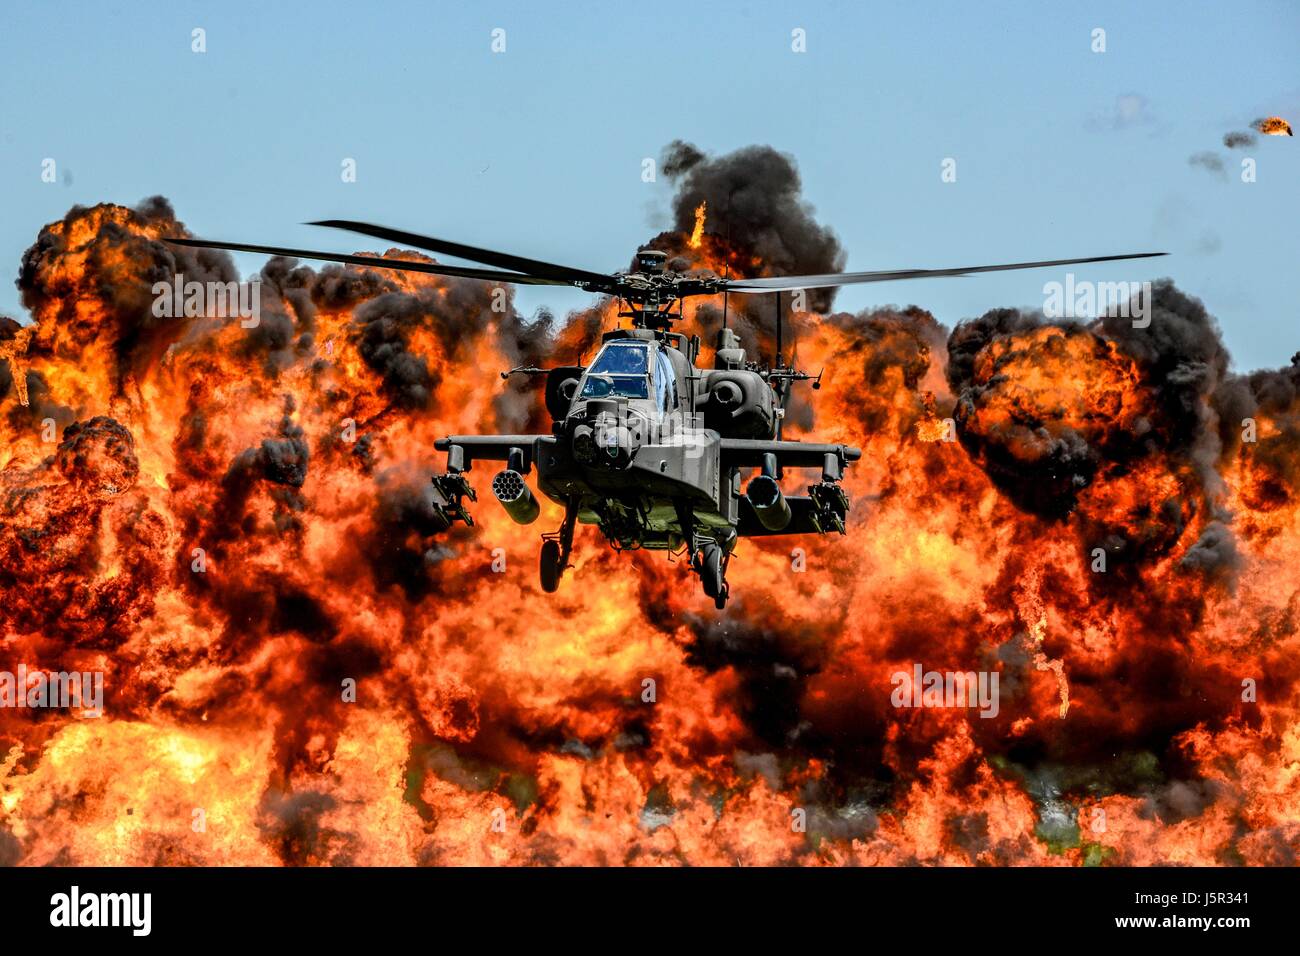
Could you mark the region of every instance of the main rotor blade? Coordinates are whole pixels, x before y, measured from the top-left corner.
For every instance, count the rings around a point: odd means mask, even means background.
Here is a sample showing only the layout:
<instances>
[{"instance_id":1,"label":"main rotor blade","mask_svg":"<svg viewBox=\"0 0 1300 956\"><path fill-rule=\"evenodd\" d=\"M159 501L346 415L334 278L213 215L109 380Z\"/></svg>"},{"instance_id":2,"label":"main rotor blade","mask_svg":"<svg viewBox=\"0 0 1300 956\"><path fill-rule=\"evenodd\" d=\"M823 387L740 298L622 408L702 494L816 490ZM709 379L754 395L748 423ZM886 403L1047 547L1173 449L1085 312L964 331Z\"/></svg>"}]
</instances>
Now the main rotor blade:
<instances>
[{"instance_id":1,"label":"main rotor blade","mask_svg":"<svg viewBox=\"0 0 1300 956\"><path fill-rule=\"evenodd\" d=\"M343 263L378 268L519 284L542 285L573 285L569 281L502 271L428 263L413 262L372 257L239 243L180 238L166 238L167 243L191 247L220 249Z\"/></svg>"},{"instance_id":2,"label":"main rotor blade","mask_svg":"<svg viewBox=\"0 0 1300 956\"><path fill-rule=\"evenodd\" d=\"M1131 254L966 267L946 269L918 269L745 279L722 281L720 287L730 292L759 293L798 289L831 287L862 283L967 275L971 274L1156 257L1166 255L1162 252Z\"/></svg>"},{"instance_id":3,"label":"main rotor blade","mask_svg":"<svg viewBox=\"0 0 1300 956\"><path fill-rule=\"evenodd\" d=\"M355 221L339 220L324 220L307 224L345 230L380 239L520 272L530 275L569 282L599 283L606 286L611 283L611 276L547 262L443 240L428 236Z\"/></svg>"}]
</instances>

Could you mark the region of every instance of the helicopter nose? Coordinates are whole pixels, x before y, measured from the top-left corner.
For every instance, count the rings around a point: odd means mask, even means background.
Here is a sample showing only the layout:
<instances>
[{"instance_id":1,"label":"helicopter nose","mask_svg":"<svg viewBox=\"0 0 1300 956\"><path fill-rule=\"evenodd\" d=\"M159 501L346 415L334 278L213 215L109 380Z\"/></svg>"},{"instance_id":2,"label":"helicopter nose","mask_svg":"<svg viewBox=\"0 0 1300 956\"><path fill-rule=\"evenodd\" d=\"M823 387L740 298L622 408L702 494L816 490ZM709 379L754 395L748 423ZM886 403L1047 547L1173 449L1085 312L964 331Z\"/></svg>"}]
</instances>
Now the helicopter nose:
<instances>
[{"instance_id":1,"label":"helicopter nose","mask_svg":"<svg viewBox=\"0 0 1300 956\"><path fill-rule=\"evenodd\" d=\"M629 466L641 444L642 438L640 427L631 427L625 416L617 407L612 411L603 403L591 402L588 407L586 419L575 426L572 435L572 451L575 461L582 465L611 469L623 469Z\"/></svg>"},{"instance_id":2,"label":"helicopter nose","mask_svg":"<svg viewBox=\"0 0 1300 956\"><path fill-rule=\"evenodd\" d=\"M580 424L574 430L572 444L573 457L579 464L609 469L625 469L635 456L640 443L635 435L624 426L613 423L595 425Z\"/></svg>"}]
</instances>

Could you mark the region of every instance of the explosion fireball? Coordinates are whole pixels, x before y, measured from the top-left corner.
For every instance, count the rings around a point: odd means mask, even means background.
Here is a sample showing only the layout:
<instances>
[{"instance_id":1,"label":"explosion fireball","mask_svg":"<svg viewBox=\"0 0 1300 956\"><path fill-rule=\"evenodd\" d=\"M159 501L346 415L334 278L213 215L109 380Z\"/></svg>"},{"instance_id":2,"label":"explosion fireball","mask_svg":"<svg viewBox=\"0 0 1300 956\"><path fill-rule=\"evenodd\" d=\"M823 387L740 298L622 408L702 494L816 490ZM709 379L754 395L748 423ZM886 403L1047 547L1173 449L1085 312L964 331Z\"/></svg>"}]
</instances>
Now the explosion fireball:
<instances>
[{"instance_id":1,"label":"explosion fireball","mask_svg":"<svg viewBox=\"0 0 1300 956\"><path fill-rule=\"evenodd\" d=\"M1257 120L1253 125L1256 130L1266 135L1280 135L1293 136L1291 125L1283 118L1275 116Z\"/></svg>"},{"instance_id":2,"label":"explosion fireball","mask_svg":"<svg viewBox=\"0 0 1300 956\"><path fill-rule=\"evenodd\" d=\"M1232 375L1214 320L1193 297L1158 281L1148 329L1117 317L1071 323L1001 308L947 330L920 307L837 313L823 290L793 320L801 365L828 368L816 400L791 406L786 435L857 444L865 453L844 482L853 501L848 538L746 540L731 565L736 597L722 614L664 556L614 555L592 534L578 535L568 586L544 595L536 579L537 534L482 506L475 527L438 532L428 508L435 438L453 432L546 430L542 397L523 381L499 386L484 370L579 360L616 309L604 301L564 322L494 310L492 289L477 281L271 260L260 273L261 323L211 316L157 318L150 309L154 282L240 280L227 253L170 247L160 237L188 234L165 199L76 209L43 229L23 259L18 283L33 324L0 321L0 667L104 673L104 714L0 708L0 864L1294 864L1300 843L1300 354L1281 370ZM663 168L677 185L674 228L651 242L689 267L745 275L836 272L844 253L802 200L793 162L762 146L715 158L676 142ZM997 674L997 713L891 705L892 675L924 670ZM772 309L749 301L729 316L747 347L771 356ZM687 304L686 327L712 341L722 303Z\"/></svg>"}]
</instances>

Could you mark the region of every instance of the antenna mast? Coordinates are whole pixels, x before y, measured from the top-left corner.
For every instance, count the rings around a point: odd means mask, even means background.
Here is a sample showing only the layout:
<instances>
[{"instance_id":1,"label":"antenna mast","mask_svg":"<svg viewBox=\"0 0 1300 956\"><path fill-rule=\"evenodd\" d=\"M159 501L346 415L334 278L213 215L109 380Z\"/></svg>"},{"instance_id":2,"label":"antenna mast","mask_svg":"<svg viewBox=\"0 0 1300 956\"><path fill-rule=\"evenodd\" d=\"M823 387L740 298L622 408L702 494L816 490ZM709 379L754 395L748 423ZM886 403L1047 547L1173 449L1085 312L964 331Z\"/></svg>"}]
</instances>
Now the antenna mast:
<instances>
[{"instance_id":1,"label":"antenna mast","mask_svg":"<svg viewBox=\"0 0 1300 956\"><path fill-rule=\"evenodd\" d=\"M782 328L781 293L778 289L775 295L776 309L776 359L775 366L779 368L783 367Z\"/></svg>"},{"instance_id":2,"label":"antenna mast","mask_svg":"<svg viewBox=\"0 0 1300 956\"><path fill-rule=\"evenodd\" d=\"M779 371L782 367L782 333L781 294L779 290L775 293L776 311L776 358L774 366ZM783 429L784 407L788 385L783 378L778 380L777 391L780 411L777 421L777 440L781 440Z\"/></svg>"},{"instance_id":3,"label":"antenna mast","mask_svg":"<svg viewBox=\"0 0 1300 956\"><path fill-rule=\"evenodd\" d=\"M731 233L729 216L727 224L726 247L724 253L726 257L726 264L724 275L725 279L730 279L730 270L731 248L730 237ZM724 285L724 310L722 327L724 330L728 328L728 289ZM731 196L729 193L727 207L724 213L729 210Z\"/></svg>"}]
</instances>

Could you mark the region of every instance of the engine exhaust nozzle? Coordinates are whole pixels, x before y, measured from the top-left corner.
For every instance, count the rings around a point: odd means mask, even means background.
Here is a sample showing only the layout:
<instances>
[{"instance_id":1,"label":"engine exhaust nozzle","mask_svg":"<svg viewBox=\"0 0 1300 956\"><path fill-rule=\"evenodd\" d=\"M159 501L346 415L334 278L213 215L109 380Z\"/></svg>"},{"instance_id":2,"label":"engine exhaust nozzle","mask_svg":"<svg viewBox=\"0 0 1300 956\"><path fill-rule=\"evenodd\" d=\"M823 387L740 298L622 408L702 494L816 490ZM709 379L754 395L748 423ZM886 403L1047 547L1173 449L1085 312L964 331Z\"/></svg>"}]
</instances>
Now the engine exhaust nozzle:
<instances>
[{"instance_id":1,"label":"engine exhaust nozzle","mask_svg":"<svg viewBox=\"0 0 1300 956\"><path fill-rule=\"evenodd\" d=\"M527 525L536 520L540 513L540 506L525 482L522 475L516 471L507 469L498 473L492 480L492 490L494 495L512 519L518 524Z\"/></svg>"}]
</instances>

